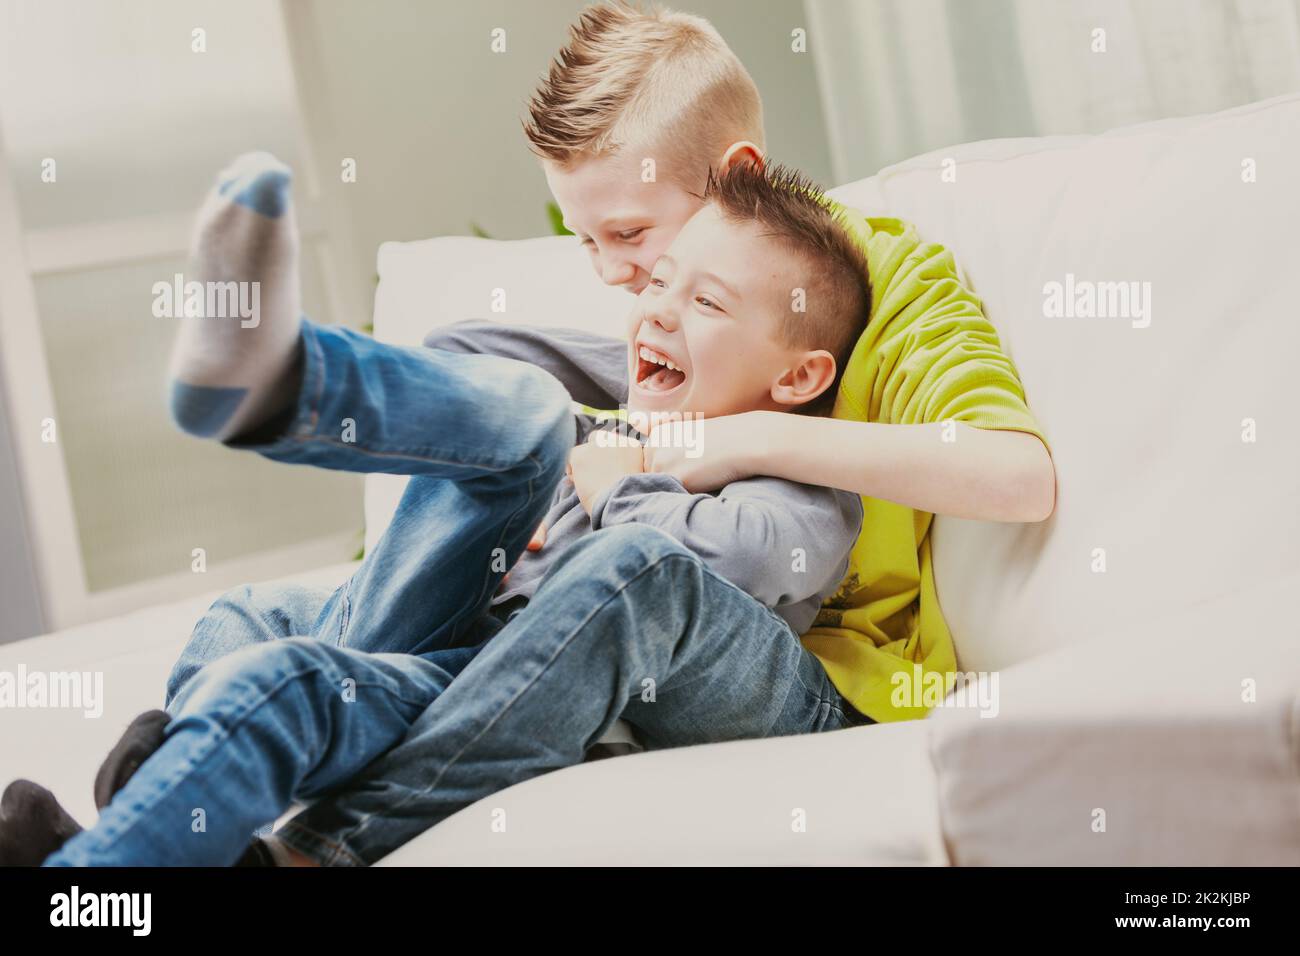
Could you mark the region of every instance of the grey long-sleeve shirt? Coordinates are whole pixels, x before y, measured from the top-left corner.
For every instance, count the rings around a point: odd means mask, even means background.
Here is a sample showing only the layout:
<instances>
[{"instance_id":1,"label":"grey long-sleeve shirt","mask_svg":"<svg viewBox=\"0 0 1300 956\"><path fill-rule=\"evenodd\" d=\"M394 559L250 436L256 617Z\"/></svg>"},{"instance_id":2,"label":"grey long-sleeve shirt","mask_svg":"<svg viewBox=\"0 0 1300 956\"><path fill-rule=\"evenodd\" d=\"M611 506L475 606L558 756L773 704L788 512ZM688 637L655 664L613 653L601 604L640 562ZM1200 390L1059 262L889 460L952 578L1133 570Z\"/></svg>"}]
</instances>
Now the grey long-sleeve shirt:
<instances>
[{"instance_id":1,"label":"grey long-sleeve shirt","mask_svg":"<svg viewBox=\"0 0 1300 956\"><path fill-rule=\"evenodd\" d=\"M658 528L677 539L716 572L783 617L797 634L809 628L823 600L836 590L847 568L848 555L859 531L862 514L859 498L850 493L768 477L755 477L731 483L713 494L691 494L674 477L658 474L635 474L622 479L595 500L590 517L582 507L572 483L566 477L557 488L546 518L547 542L540 552L526 552L510 573L506 588L494 599L494 605L533 595L560 554L583 536L613 525L635 522ZM481 322L465 322L430 333L424 344L453 351L494 354L530 362L556 375L577 401L594 407L614 407L626 399L626 344L577 332L553 332ZM577 415L577 443L585 443L594 429L621 430L620 423ZM707 421L701 433L707 442Z\"/></svg>"},{"instance_id":2,"label":"grey long-sleeve shirt","mask_svg":"<svg viewBox=\"0 0 1300 956\"><path fill-rule=\"evenodd\" d=\"M598 409L614 409L627 401L629 387L627 376L627 342L570 329L541 329L510 325L484 320L468 320L435 329L425 337L423 345L453 352L494 355L519 360L538 366L556 377L576 402Z\"/></svg>"}]
</instances>

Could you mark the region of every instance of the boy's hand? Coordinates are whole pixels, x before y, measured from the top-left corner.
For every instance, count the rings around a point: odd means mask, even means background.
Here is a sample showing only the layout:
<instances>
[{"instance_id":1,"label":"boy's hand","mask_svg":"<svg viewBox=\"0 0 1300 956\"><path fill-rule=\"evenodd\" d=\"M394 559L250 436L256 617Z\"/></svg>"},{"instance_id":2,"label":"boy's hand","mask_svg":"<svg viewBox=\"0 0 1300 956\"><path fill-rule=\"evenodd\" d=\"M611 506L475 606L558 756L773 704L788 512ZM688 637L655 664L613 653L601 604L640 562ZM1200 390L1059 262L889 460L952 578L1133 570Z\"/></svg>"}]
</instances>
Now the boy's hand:
<instances>
[{"instance_id":1,"label":"boy's hand","mask_svg":"<svg viewBox=\"0 0 1300 956\"><path fill-rule=\"evenodd\" d=\"M710 419L692 424L674 420L656 426L649 437L644 458L646 472L666 474L679 480L689 493L716 491L730 483L768 472L756 464L770 445L771 412L745 412Z\"/></svg>"},{"instance_id":2,"label":"boy's hand","mask_svg":"<svg viewBox=\"0 0 1300 956\"><path fill-rule=\"evenodd\" d=\"M644 472L643 447L633 439L610 432L593 432L586 444L574 447L568 459L567 474L573 482L583 509L589 514L596 499L623 477Z\"/></svg>"},{"instance_id":3,"label":"boy's hand","mask_svg":"<svg viewBox=\"0 0 1300 956\"><path fill-rule=\"evenodd\" d=\"M537 528L526 547L527 551L534 552L539 551L544 547L546 538L547 529L544 520Z\"/></svg>"}]
</instances>

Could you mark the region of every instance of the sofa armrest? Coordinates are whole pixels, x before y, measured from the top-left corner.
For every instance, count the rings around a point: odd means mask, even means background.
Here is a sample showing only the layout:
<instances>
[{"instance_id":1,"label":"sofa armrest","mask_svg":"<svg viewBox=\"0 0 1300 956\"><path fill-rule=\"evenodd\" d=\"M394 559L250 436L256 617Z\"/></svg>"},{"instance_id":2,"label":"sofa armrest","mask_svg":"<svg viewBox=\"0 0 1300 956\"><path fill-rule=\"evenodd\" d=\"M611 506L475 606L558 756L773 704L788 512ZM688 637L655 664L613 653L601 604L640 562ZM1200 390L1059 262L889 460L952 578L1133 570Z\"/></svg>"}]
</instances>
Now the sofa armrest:
<instances>
[{"instance_id":1,"label":"sofa armrest","mask_svg":"<svg viewBox=\"0 0 1300 956\"><path fill-rule=\"evenodd\" d=\"M1143 623L1015 666L996 675L998 714L986 719L975 709L941 707L930 716L932 755L938 776L940 811L950 856L957 865L1300 865L1300 643L1292 627L1295 574L1254 591L1190 607L1167 620Z\"/></svg>"}]
</instances>

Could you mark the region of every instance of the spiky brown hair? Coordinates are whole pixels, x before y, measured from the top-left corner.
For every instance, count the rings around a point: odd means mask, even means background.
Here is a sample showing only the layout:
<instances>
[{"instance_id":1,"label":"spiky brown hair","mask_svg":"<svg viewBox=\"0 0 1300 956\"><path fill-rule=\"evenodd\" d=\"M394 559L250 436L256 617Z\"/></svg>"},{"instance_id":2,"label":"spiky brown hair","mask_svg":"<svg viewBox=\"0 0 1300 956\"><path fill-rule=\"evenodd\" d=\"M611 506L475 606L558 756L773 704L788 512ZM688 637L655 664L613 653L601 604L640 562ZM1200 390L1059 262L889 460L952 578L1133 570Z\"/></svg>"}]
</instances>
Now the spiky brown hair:
<instances>
[{"instance_id":1,"label":"spiky brown hair","mask_svg":"<svg viewBox=\"0 0 1300 956\"><path fill-rule=\"evenodd\" d=\"M775 240L801 262L801 280L791 290L791 303L779 327L784 343L792 348L828 350L836 359L836 378L833 387L803 410L818 414L830 412L843 371L867 323L872 305L872 292L866 256L847 229L842 217L825 197L822 189L802 172L784 165L741 163L720 174L711 171L702 198L730 222L755 224L762 236ZM797 289L803 289L802 297L794 295ZM801 300L803 312L794 307Z\"/></svg>"}]
</instances>

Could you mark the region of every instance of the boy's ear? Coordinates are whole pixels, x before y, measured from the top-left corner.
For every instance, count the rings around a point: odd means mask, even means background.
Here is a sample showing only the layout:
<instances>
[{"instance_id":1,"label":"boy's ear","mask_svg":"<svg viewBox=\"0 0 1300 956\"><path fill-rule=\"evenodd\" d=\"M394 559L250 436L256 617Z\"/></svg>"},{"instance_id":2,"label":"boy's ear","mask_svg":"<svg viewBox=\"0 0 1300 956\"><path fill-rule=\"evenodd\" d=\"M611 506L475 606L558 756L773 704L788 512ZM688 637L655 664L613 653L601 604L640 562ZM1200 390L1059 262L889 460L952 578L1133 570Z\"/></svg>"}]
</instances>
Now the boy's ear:
<instances>
[{"instance_id":1,"label":"boy's ear","mask_svg":"<svg viewBox=\"0 0 1300 956\"><path fill-rule=\"evenodd\" d=\"M755 144L749 141L739 141L730 145L724 152L718 164L717 171L721 174L734 166L746 163L751 163L761 168L764 161L762 150Z\"/></svg>"},{"instance_id":2,"label":"boy's ear","mask_svg":"<svg viewBox=\"0 0 1300 956\"><path fill-rule=\"evenodd\" d=\"M780 405L795 406L804 405L816 399L833 385L836 374L836 361L833 355L824 349L804 353L797 364L783 373L771 388L772 399Z\"/></svg>"}]
</instances>

